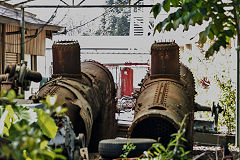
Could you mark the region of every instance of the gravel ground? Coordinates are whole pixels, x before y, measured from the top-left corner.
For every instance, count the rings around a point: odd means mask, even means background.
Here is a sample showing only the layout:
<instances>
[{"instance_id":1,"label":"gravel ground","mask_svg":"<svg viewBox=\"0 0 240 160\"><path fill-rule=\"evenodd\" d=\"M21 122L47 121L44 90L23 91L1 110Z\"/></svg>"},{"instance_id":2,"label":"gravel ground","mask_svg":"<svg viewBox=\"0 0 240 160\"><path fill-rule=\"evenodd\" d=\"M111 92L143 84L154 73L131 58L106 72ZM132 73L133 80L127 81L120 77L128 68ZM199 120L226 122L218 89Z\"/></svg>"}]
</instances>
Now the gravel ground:
<instances>
[{"instance_id":1,"label":"gravel ground","mask_svg":"<svg viewBox=\"0 0 240 160\"><path fill-rule=\"evenodd\" d=\"M192 154L193 159L196 158L198 159L196 160L222 160L223 156L223 151L221 147L211 146L195 146L194 145ZM240 152L239 150L232 147L229 147L229 149L232 155L234 160L240 160ZM203 155L201 157L197 158L197 156L201 155L202 153Z\"/></svg>"},{"instance_id":2,"label":"gravel ground","mask_svg":"<svg viewBox=\"0 0 240 160\"><path fill-rule=\"evenodd\" d=\"M221 148L222 147L210 146L194 146L193 149L192 156L191 156L193 160L222 160L223 156L223 152ZM229 149L233 157L233 160L240 160L240 150L238 150L234 148L229 147ZM92 152L89 156L89 159L92 160L97 160L101 159L100 155L97 153L93 154Z\"/></svg>"}]
</instances>

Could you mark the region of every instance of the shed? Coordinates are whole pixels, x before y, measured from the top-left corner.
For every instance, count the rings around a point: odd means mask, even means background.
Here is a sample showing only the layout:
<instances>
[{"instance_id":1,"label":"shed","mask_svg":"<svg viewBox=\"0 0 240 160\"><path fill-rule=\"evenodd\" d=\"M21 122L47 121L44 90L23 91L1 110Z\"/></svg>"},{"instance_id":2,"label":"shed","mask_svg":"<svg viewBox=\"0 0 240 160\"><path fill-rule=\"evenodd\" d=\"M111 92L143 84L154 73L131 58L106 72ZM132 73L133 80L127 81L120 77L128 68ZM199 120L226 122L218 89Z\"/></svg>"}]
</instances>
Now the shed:
<instances>
[{"instance_id":1,"label":"shed","mask_svg":"<svg viewBox=\"0 0 240 160\"><path fill-rule=\"evenodd\" d=\"M9 64L17 64L20 62L21 42L21 18L22 20L21 10L14 8L14 6L4 2L0 2L0 63L1 61L0 69L0 73L3 73L5 66ZM53 25L51 23L43 21L39 19L33 14L28 12L24 12L25 29L24 46L24 55L30 55L31 59L30 65L32 70L36 70L37 66L37 56L45 56L45 48L46 38L52 39L53 34L61 30L62 28L61 26Z\"/></svg>"}]
</instances>

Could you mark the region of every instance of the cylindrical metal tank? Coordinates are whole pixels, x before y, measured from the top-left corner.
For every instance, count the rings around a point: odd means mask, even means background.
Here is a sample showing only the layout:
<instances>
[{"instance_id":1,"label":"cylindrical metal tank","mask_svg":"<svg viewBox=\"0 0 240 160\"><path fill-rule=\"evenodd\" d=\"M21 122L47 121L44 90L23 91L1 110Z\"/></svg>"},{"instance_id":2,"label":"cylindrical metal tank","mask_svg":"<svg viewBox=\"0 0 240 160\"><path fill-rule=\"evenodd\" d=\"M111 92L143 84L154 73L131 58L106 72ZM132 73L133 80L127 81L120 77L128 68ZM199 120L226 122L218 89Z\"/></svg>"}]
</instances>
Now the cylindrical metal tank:
<instances>
[{"instance_id":1,"label":"cylindrical metal tank","mask_svg":"<svg viewBox=\"0 0 240 160\"><path fill-rule=\"evenodd\" d=\"M190 112L191 108L190 107L189 97L188 97L184 87L178 82L173 80L169 80L165 79L166 80L161 80L153 82L146 86L146 87L140 94L137 100L137 103L135 109L135 114L133 122L129 129L130 137L137 138L149 138L158 139L160 136L160 142L166 145L170 140L170 135L177 132L179 128L179 124L183 119L185 114Z\"/></svg>"},{"instance_id":2,"label":"cylindrical metal tank","mask_svg":"<svg viewBox=\"0 0 240 160\"><path fill-rule=\"evenodd\" d=\"M158 78L170 78L179 79L179 46L174 42L165 42L161 43L156 43L152 44L151 51L151 79Z\"/></svg>"},{"instance_id":3,"label":"cylindrical metal tank","mask_svg":"<svg viewBox=\"0 0 240 160\"><path fill-rule=\"evenodd\" d=\"M179 54L178 47L175 43L164 43L162 44L153 44L152 50L151 52L154 57L155 61L156 62L152 62L152 67L156 68L154 69L151 68L151 74L148 73L142 81L140 92L136 104L134 118L133 122L129 128L128 133L130 137L137 138L151 138L156 139L160 138L161 143L166 146L169 142L171 138L170 135L177 132L179 125L182 121L185 115L188 114L188 118L186 122L187 125L185 126L187 131L185 135L189 143L188 147L192 147L193 137L193 131L192 133L193 125L193 101L195 92L194 87L194 80L190 71L183 65L179 64L178 55ZM168 58L164 63L161 58L163 55L161 54L153 54L153 52L165 50L164 55L169 55L166 45L170 48L170 52L172 52L174 57L171 58L175 61L173 67L168 63ZM163 67L162 62L166 67L164 72L159 68ZM168 70L167 74L161 74L166 72ZM157 49L156 45L161 48ZM162 45L164 49L161 49ZM173 51L173 48L177 50Z\"/></svg>"},{"instance_id":4,"label":"cylindrical metal tank","mask_svg":"<svg viewBox=\"0 0 240 160\"><path fill-rule=\"evenodd\" d=\"M77 73L76 70L69 72L72 70L68 70L67 74L63 73L57 73L59 76L52 79L41 87L37 94L38 99L42 99L48 95L57 95L57 101L63 103L63 107L67 107L67 114L72 122L75 134L84 133L86 140L86 145L89 146L89 150L95 150L97 147L99 141L106 138L114 138L116 129L115 112L115 92L115 87L114 83L113 78L109 70L104 66L97 62L93 61L87 61L81 63L81 72ZM74 64L69 61L68 64ZM76 75L82 75L80 76L74 76Z\"/></svg>"},{"instance_id":5,"label":"cylindrical metal tank","mask_svg":"<svg viewBox=\"0 0 240 160\"><path fill-rule=\"evenodd\" d=\"M67 75L69 76L73 75L77 75L81 73L80 56L80 47L78 42L76 41L58 41L60 42L55 42L52 47L53 59L53 76L63 75Z\"/></svg>"}]
</instances>

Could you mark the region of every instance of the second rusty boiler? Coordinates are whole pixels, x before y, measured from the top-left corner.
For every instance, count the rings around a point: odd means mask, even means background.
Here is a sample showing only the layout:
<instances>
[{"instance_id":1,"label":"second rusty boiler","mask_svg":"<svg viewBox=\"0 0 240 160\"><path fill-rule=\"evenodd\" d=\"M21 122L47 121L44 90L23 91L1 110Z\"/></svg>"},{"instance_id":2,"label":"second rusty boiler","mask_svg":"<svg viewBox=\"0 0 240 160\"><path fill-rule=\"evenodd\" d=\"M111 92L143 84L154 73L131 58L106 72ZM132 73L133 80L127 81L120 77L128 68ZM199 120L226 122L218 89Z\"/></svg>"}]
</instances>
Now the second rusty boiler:
<instances>
[{"instance_id":1,"label":"second rusty boiler","mask_svg":"<svg viewBox=\"0 0 240 160\"><path fill-rule=\"evenodd\" d=\"M77 41L61 41L53 44L53 63L54 65L52 79L43 86L40 89L37 94L38 99L42 99L48 95L57 95L57 101L65 103L62 105L68 109L67 113L72 123L75 134L84 133L86 140L86 144L89 148L89 150L96 150L98 145L98 141L107 138L113 138L114 136L116 123L115 118L115 87L112 75L109 70L98 62L92 61L80 62L80 47Z\"/></svg>"},{"instance_id":2,"label":"second rusty boiler","mask_svg":"<svg viewBox=\"0 0 240 160\"><path fill-rule=\"evenodd\" d=\"M193 129L193 101L194 97L193 93L195 93L194 87L191 85L187 85L193 78L191 74L187 74L189 70L183 65L179 63L179 49L178 45L174 42L165 42L163 43L155 43L152 45L151 52L152 59L151 64L151 73L146 76L142 83L139 95L137 99L135 110L134 120L129 129L128 133L130 137L135 138L152 138L157 140L159 137L161 143L166 146L169 142L171 138L171 134L175 133L179 130L179 125L182 121L185 115L188 114L187 124L186 129L187 131L185 136L189 143L188 147L192 147L193 139L192 131Z\"/></svg>"}]
</instances>

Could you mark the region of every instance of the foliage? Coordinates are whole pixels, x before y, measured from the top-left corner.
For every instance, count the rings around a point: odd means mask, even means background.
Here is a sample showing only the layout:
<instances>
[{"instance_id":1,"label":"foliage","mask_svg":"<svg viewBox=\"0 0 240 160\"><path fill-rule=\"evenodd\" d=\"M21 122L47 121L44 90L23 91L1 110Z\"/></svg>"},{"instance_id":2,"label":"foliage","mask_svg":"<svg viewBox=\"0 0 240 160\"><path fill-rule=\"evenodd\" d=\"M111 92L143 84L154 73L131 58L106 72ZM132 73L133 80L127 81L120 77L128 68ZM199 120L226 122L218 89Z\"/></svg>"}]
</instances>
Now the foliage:
<instances>
[{"instance_id":1,"label":"foliage","mask_svg":"<svg viewBox=\"0 0 240 160\"><path fill-rule=\"evenodd\" d=\"M50 102L51 97L49 95L43 103L47 105L42 109L32 108L21 106L17 106L13 101L16 97L15 91L11 90L8 92L3 92L1 95L1 99L4 99L0 108L0 115L1 119L0 123L0 129L1 139L5 139L8 143L0 145L0 157L4 157L7 159L13 159L20 160L18 159L34 160L57 159L55 158L63 159L67 159L61 155L61 149L57 149L53 150L49 145L48 147L48 142L50 139L55 137L57 131L57 127L54 121L49 115L53 113L49 110L55 110L56 104ZM62 112L62 110L59 111Z\"/></svg>"},{"instance_id":2,"label":"foliage","mask_svg":"<svg viewBox=\"0 0 240 160\"><path fill-rule=\"evenodd\" d=\"M129 143L129 142L123 146L122 151L123 149L123 154L119 156L122 158L127 158L128 154L137 147L132 143Z\"/></svg>"},{"instance_id":3,"label":"foliage","mask_svg":"<svg viewBox=\"0 0 240 160\"><path fill-rule=\"evenodd\" d=\"M207 27L199 33L199 42L202 47L208 38L212 41L211 45L205 53L205 57L211 57L214 53L219 51L220 47L226 48L230 44L230 39L236 36L240 37L240 33L238 24L240 12L240 1L238 0L225 1L219 0L164 0L162 4L158 3L153 6L151 12L153 12L155 19L160 13L163 10L169 13L172 6L178 9L170 14L162 21L157 24L154 30L160 32L164 30L169 31L172 29L175 30L180 27L181 24L184 28L184 31L188 31L190 26L201 25L204 23L208 23Z\"/></svg>"},{"instance_id":4,"label":"foliage","mask_svg":"<svg viewBox=\"0 0 240 160\"><path fill-rule=\"evenodd\" d=\"M153 144L151 148L143 154L146 155L140 158L155 158L163 160L186 160L190 159L186 156L191 152L189 151L185 151L184 148L183 142L187 142L187 141L183 136L185 132L184 124L186 120L187 116L186 115L180 125L180 127L177 133L171 134L172 138L167 147L164 147L161 143L157 143Z\"/></svg>"},{"instance_id":5,"label":"foliage","mask_svg":"<svg viewBox=\"0 0 240 160\"><path fill-rule=\"evenodd\" d=\"M128 8L108 8L104 10L106 14L104 14L102 19L101 20L101 25L99 29L97 30L95 34L97 35L110 36L128 36L129 34L130 28L130 24L129 20L130 16L130 9ZM106 0L106 3L109 5L126 4L129 2L127 0L119 1L114 2L114 0Z\"/></svg>"},{"instance_id":6,"label":"foliage","mask_svg":"<svg viewBox=\"0 0 240 160\"><path fill-rule=\"evenodd\" d=\"M218 82L221 89L223 93L221 97L220 98L220 102L222 107L224 107L224 112L220 114L222 115L219 121L220 125L225 125L227 128L227 133L229 134L235 131L235 95L236 91L233 87L231 79L228 79L226 82L222 80L221 82L220 78L216 77L216 79ZM226 79L227 78L223 76L222 78Z\"/></svg>"}]
</instances>

